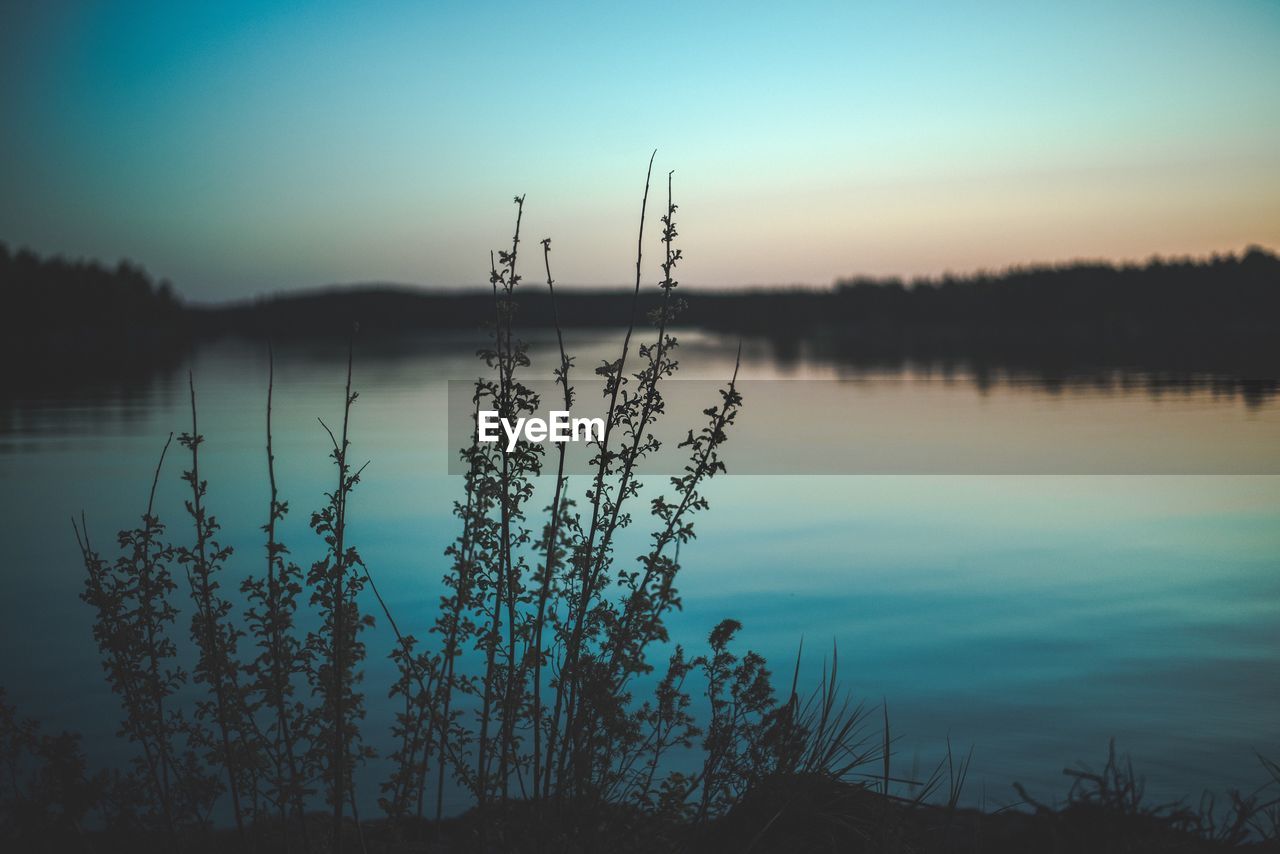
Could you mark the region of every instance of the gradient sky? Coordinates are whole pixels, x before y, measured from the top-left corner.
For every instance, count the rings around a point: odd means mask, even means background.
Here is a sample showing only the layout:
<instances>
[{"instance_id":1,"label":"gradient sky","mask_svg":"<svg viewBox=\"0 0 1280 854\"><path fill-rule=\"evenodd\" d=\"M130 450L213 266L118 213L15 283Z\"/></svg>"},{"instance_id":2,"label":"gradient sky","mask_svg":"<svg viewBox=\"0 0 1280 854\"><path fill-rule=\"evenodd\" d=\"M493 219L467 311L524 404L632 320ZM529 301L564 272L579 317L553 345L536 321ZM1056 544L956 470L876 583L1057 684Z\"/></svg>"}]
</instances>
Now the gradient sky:
<instances>
[{"instance_id":1,"label":"gradient sky","mask_svg":"<svg viewBox=\"0 0 1280 854\"><path fill-rule=\"evenodd\" d=\"M881 3L153 3L7 2L0 12L0 240L51 254L137 260L192 299L216 299L326 283L379 280L450 286L487 281L488 250L508 239L514 192L527 193L526 246L551 235L558 280L579 284L622 283L632 275L635 223L647 154L658 148L657 173L675 169L687 284L825 283L852 273L913 275L1082 257L1128 259L1280 246L1280 2L949 3Z\"/></svg>"}]
</instances>

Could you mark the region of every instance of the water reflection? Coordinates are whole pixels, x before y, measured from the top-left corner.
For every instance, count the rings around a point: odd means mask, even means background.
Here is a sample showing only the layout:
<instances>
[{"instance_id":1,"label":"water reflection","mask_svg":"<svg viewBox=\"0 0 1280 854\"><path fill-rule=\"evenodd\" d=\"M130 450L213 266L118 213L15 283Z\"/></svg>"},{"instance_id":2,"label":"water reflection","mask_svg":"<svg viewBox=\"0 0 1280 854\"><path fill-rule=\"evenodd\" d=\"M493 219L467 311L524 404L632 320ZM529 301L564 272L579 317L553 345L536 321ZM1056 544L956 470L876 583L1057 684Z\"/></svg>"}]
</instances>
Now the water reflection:
<instances>
[{"instance_id":1,"label":"water reflection","mask_svg":"<svg viewBox=\"0 0 1280 854\"><path fill-rule=\"evenodd\" d=\"M1064 765L1100 757L1111 735L1133 753L1155 799L1259 782L1252 751L1280 749L1280 685L1265 677L1280 660L1280 476L873 476L824 478L744 475L712 481L697 538L682 554L684 610L670 620L673 640L698 648L720 617L744 621L743 640L776 662L791 661L800 638L806 637L806 671L814 674L835 641L849 686L862 699L888 699L907 765L934 757L947 738L976 748L972 791L993 803L1013 797L1008 784L1019 779L1045 798L1061 792ZM157 453L169 432L187 429L186 368L198 382L209 502L235 552L232 577L258 570L267 492L262 454L265 348L227 341L191 353L185 363L116 385L8 393L0 409L6 595L0 603L0 680L28 712L86 733L92 758L105 762L115 750L115 702L101 681L86 607L77 601L82 573L66 517L82 508L102 543L141 513ZM801 350L779 360L770 341L744 341L743 374L753 380L827 381L869 419L884 418L879 440L907 455L919 444L902 426L926 418L934 439L959 431L964 406L997 414L995 444L1038 446L1043 434L1123 412L1136 424L1161 425L1145 439L1183 452L1275 463L1280 412L1269 393L1252 399L1237 387L1179 380L1168 386L1115 368L1107 381L1051 382L1013 370L983 375L959 364L855 365ZM449 511L459 483L444 473L446 380L475 376L477 335L360 342L353 453L372 462L352 503L352 535L401 623L424 637L455 522ZM293 342L277 347L276 403L277 477L294 510L280 534L304 566L320 549L305 520L331 486L327 439L315 421L340 410L345 355L341 343ZM682 333L682 376L722 381L732 369L736 338ZM369 637L370 742L378 747L393 714L381 698L391 676L389 631L381 624ZM616 350L617 331L573 330L569 342L584 373ZM173 537L185 535L176 464L167 471L157 500ZM740 446L754 449L745 430L792 414L780 406L752 408L748 399ZM640 554L648 533L639 522L617 544L618 555ZM550 372L553 340L533 341L534 372ZM363 789L373 794L383 767L375 761ZM1165 419L1151 420L1155 400Z\"/></svg>"},{"instance_id":2,"label":"water reflection","mask_svg":"<svg viewBox=\"0 0 1280 854\"><path fill-rule=\"evenodd\" d=\"M1280 379L1270 375L1270 365L1212 367L1210 359L1197 368L1161 368L1132 361L1029 362L1015 358L996 359L990 353L960 357L950 354L924 355L862 347L817 336L803 338L774 336L743 339L744 377L809 379L834 378L850 381L907 377L968 386L985 395L999 390L1027 390L1056 395L1086 394L1146 395L1152 398L1205 398L1215 401L1239 400L1252 409L1264 408L1280 391ZM223 361L230 357L255 368L260 366L263 342L231 338L200 343L195 352L141 363L137 360L27 365L9 375L0 390L0 435L38 439L74 432L73 421L91 415L103 418L102 429L113 430L153 404L152 395L165 393L187 368L205 358ZM429 374L463 380L477 371L473 355L486 341L480 333L435 332L362 337L358 346L363 370L374 376L417 370L430 363ZM346 352L342 341L297 338L275 344L285 362L307 365L320 375L342 365ZM738 339L698 330L679 332L686 364L697 372L724 365ZM617 347L617 330L574 329L568 334L581 366ZM533 354L548 357L554 342L547 329L528 332Z\"/></svg>"}]
</instances>

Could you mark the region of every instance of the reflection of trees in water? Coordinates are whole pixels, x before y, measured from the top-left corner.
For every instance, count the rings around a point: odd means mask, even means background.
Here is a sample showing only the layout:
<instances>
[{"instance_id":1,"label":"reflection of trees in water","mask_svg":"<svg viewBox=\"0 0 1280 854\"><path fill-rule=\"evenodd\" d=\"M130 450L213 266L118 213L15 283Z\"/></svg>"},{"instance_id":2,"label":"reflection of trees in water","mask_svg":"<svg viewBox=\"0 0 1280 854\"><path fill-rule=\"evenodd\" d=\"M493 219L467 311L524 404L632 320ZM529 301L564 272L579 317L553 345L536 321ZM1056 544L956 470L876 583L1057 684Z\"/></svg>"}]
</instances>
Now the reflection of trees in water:
<instances>
[{"instance_id":1,"label":"reflection of trees in water","mask_svg":"<svg viewBox=\"0 0 1280 854\"><path fill-rule=\"evenodd\" d=\"M1264 405L1280 396L1280 379L1265 358L1252 359L1232 352L1227 344L1215 351L1207 347L1180 351L1153 347L1143 352L1114 347L1085 353L1054 345L992 347L889 342L817 332L812 334L746 338L747 349L767 358L786 373L827 366L846 376L904 374L970 384L979 392L1026 389L1053 394L1083 393L1171 397L1207 394L1224 400L1239 400L1252 409ZM79 407L91 413L95 430L106 433L126 432L156 406L166 406L181 368L189 358L215 345L229 353L240 349L235 342L205 340L191 352L163 351L144 356L108 358L85 355L27 361L23 374L7 379L0 394L0 436L40 439L81 433L84 422L67 416L67 407ZM362 354L368 375L396 375L424 359L461 358L475 352L474 336L454 333L446 335L392 335L370 340ZM332 341L300 338L285 342L279 347L288 361L318 369L333 367ZM260 342L243 341L244 346L258 353Z\"/></svg>"},{"instance_id":2,"label":"reflection of trees in water","mask_svg":"<svg viewBox=\"0 0 1280 854\"><path fill-rule=\"evenodd\" d=\"M942 338L900 338L893 341L820 331L803 339L767 339L779 364L825 364L856 372L910 373L970 382L982 393L997 387L1029 387L1054 394L1078 391L1121 394L1188 395L1207 392L1216 397L1241 399L1248 407L1258 407L1280 394L1280 373L1260 342L1222 340L1216 347L1203 339L1183 347L1168 341L1129 342L1091 348L1052 338L1011 340L959 341Z\"/></svg>"},{"instance_id":3,"label":"reflection of trees in water","mask_svg":"<svg viewBox=\"0 0 1280 854\"><path fill-rule=\"evenodd\" d=\"M25 437L35 441L83 433L84 420L68 417L66 409L73 406L90 412L96 432L107 434L130 432L131 426L144 422L148 411L168 402L168 390L180 367L181 357L176 353L165 357L136 361L117 361L91 358L37 364L31 372L15 378L6 378L0 398L0 437Z\"/></svg>"}]
</instances>

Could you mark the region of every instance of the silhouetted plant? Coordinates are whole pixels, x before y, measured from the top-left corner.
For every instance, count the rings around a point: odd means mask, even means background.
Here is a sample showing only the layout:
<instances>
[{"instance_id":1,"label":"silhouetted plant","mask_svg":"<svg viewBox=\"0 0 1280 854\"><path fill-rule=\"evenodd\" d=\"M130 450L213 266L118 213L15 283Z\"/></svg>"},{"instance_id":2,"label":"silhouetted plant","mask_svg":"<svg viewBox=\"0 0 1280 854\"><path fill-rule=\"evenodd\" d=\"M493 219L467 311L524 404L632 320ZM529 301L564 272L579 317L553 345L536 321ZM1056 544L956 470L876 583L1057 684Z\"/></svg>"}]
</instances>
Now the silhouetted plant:
<instances>
[{"instance_id":1,"label":"silhouetted plant","mask_svg":"<svg viewBox=\"0 0 1280 854\"><path fill-rule=\"evenodd\" d=\"M507 800L520 739L515 726L524 697L519 647L530 629L526 615L518 609L527 600L525 548L533 537L525 522L525 505L533 493L533 478L541 472L542 446L520 442L513 452L506 452L498 442L487 446L478 486L482 494L491 493L498 514L493 532L497 538L489 560L481 562L475 604L484 630L478 640L485 657L477 738L475 793L482 807L493 794ZM539 397L517 379L517 370L530 365L524 343L514 336L513 323L517 305L512 296L521 278L516 271L524 197L516 197L517 219L510 251L498 252L501 266L492 263L490 279L495 299L494 348L481 352L486 364L497 372L496 380L481 379L476 386L477 404L488 397L500 417L514 420L537 411ZM498 728L496 735L489 731L494 723Z\"/></svg>"},{"instance_id":2,"label":"silhouetted plant","mask_svg":"<svg viewBox=\"0 0 1280 854\"><path fill-rule=\"evenodd\" d=\"M400 675L389 691L390 698L400 697L403 707L396 714L391 733L397 746L388 758L394 763L391 779L382 784L383 795L379 803L390 818L397 821L405 819L411 812L416 819L421 819L425 808L426 786L435 739L434 712L435 688L438 677L438 657L417 650L418 641L413 635L400 636L397 630L398 644L390 655Z\"/></svg>"},{"instance_id":3,"label":"silhouetted plant","mask_svg":"<svg viewBox=\"0 0 1280 854\"><path fill-rule=\"evenodd\" d=\"M25 850L51 850L56 847L71 847L71 840L78 840L78 847L86 847L84 820L91 810L101 805L108 782L106 773L89 774L78 734L64 732L55 736L41 734L37 720L20 718L17 709L8 703L4 689L0 687L0 839L23 843Z\"/></svg>"},{"instance_id":4,"label":"silhouetted plant","mask_svg":"<svg viewBox=\"0 0 1280 854\"><path fill-rule=\"evenodd\" d=\"M240 586L248 604L244 620L258 651L257 657L244 665L247 695L251 712L262 712L267 717L264 746L271 764L265 795L279 813L283 849L290 850L289 816L295 820L306 851L311 849L304 812L312 770L307 748L312 742L313 711L296 697L295 684L312 666L311 651L295 634L295 617L303 587L303 571L288 558L289 550L277 537L277 526L288 513L288 502L280 500L276 481L271 418L274 383L274 354L268 349L268 391L266 407L266 454L270 494L265 532L266 576L248 576Z\"/></svg>"},{"instance_id":5,"label":"silhouetted plant","mask_svg":"<svg viewBox=\"0 0 1280 854\"><path fill-rule=\"evenodd\" d=\"M191 726L171 698L188 680L187 672L176 663L177 648L170 634L178 612L169 598L176 587L168 562L174 559L174 550L161 541L165 528L154 511L155 492L172 433L156 466L146 509L137 528L119 532L117 540L121 553L113 564L107 563L91 545L86 525L74 525L87 574L82 599L95 609L94 635L102 655L102 665L112 689L120 696L124 712L120 733L142 751L134 762L135 790L143 794L142 817L163 826L175 846L185 828L206 822L216 791L216 784L186 745Z\"/></svg>"},{"instance_id":6,"label":"silhouetted plant","mask_svg":"<svg viewBox=\"0 0 1280 854\"><path fill-rule=\"evenodd\" d=\"M435 816L438 823L442 817L446 772L450 767L460 783L474 791L474 782L470 780L470 766L466 759L471 730L461 723L462 712L455 707L455 694L475 694L473 678L458 672L457 665L466 644L478 635L479 628L470 615L476 602L477 578L477 555L486 553L491 544L493 522L489 514L495 499L491 491L482 489L485 456L476 433L470 446L463 451L463 459L469 464L464 479L464 500L454 503L453 513L462 523L461 535L444 552L453 564L442 580L449 593L441 598L439 610L432 631L440 636L440 674L434 699L437 767ZM478 394L475 399L475 414L481 408Z\"/></svg>"},{"instance_id":7,"label":"silhouetted plant","mask_svg":"<svg viewBox=\"0 0 1280 854\"><path fill-rule=\"evenodd\" d=\"M1250 821L1250 827L1264 839L1274 842L1280 839L1280 763L1258 754L1258 761L1269 777L1268 783L1250 798L1250 803L1255 809ZM1262 796L1264 792L1269 793L1270 797L1264 800Z\"/></svg>"},{"instance_id":8,"label":"silhouetted plant","mask_svg":"<svg viewBox=\"0 0 1280 854\"><path fill-rule=\"evenodd\" d=\"M1194 840L1224 848L1240 845L1254 836L1265 840L1276 841L1275 809L1280 802L1273 785L1280 784L1280 768L1265 759L1260 759L1273 780L1248 795L1232 790L1227 793L1227 803L1220 806L1216 798L1207 793L1195 807L1181 801L1154 804L1146 801L1144 780L1135 773L1130 759L1117 755L1114 738L1109 745L1107 760L1099 772L1086 767L1068 768L1063 773L1073 780L1065 806L1057 810L1031 797L1020 783L1014 785L1020 796L1039 813L1057 844L1068 846L1071 850L1142 851L1168 850Z\"/></svg>"},{"instance_id":9,"label":"silhouetted plant","mask_svg":"<svg viewBox=\"0 0 1280 854\"><path fill-rule=\"evenodd\" d=\"M345 812L349 804L358 833L360 826L353 788L354 766L373 755L361 740L359 725L365 714L363 693L356 689L364 674L359 667L366 654L361 632L373 624L373 616L362 613L357 597L365 585L362 558L346 539L347 501L364 468L354 469L349 462L349 432L351 408L359 394L352 391L352 346L349 342L342 422L338 436L320 420L331 441L337 482L325 506L311 515L311 527L329 547L324 557L313 563L306 579L312 588L311 603L317 610L322 623L319 630L308 633L307 646L314 662L309 674L313 691L320 700L316 713L318 735L312 745L311 761L320 769L325 783L326 797L332 813L332 847L339 852L343 846Z\"/></svg>"},{"instance_id":10,"label":"silhouetted plant","mask_svg":"<svg viewBox=\"0 0 1280 854\"><path fill-rule=\"evenodd\" d=\"M463 527L458 540L445 552L454 562L434 630L442 642L436 703L437 817L440 813L446 766L481 808L515 799L552 797L561 811L569 804L619 803L654 811L678 808L696 790L704 793L703 816L727 803L726 791L747 775L742 764L764 761L742 727L715 725L714 759L696 780L668 773L663 760L672 749L691 747L697 735L686 681L690 673L727 652L689 662L677 648L652 700L634 705L628 687L634 676L651 672L645 650L668 639L662 617L680 602L675 584L679 547L693 538L692 515L708 506L700 491L706 480L725 470L719 453L741 404L734 373L716 406L704 410L708 421L681 443L690 460L682 473L670 479L675 496L653 498L648 510L659 525L636 570L615 563L615 536L633 521L628 502L640 494L639 467L661 444L652 431L665 410L661 384L675 374L677 339L667 331L680 309L674 272L680 258L669 175L668 202L662 221L661 303L651 316L656 337L638 346L639 367L627 370L635 324L629 325L618 360L599 366L606 408L603 434L596 442L583 514L569 495L562 445L557 451L555 480L540 537L531 535L526 508L543 463L541 446L520 442L510 454L498 444L474 442L462 451L465 497L454 506ZM530 360L514 331L523 197L516 197L517 215L511 250L498 253L491 275L494 297L493 346L479 354L495 376L477 380L472 404L512 420L536 411L540 401L519 376ZM757 681L749 693L758 716L768 715L773 696L761 658L750 653L746 659ZM559 362L553 373L567 410L576 399L570 377L573 363L558 327ZM638 303L643 273L643 223L650 182L646 178L632 308ZM485 659L478 672L460 672L457 663L470 642ZM547 288L555 306L549 239L542 242ZM475 715L470 727L459 704Z\"/></svg>"},{"instance_id":11,"label":"silhouetted plant","mask_svg":"<svg viewBox=\"0 0 1280 854\"><path fill-rule=\"evenodd\" d=\"M234 550L216 540L220 525L206 507L207 481L201 478L199 466L199 446L205 441L198 428L194 378L188 376L192 419L191 432L179 435L179 442L191 452L191 467L181 475L192 492L185 505L194 527L194 544L174 549L175 560L185 568L194 607L190 633L198 654L193 671L194 682L206 685L210 697L197 703L189 731L194 742L205 750L209 762L225 774L235 826L242 840L247 840L248 827L258 815L258 789L262 760L262 744L248 707L246 687L241 683L241 664L238 658L238 643L246 634L231 620L233 604L221 594L223 566Z\"/></svg>"}]
</instances>

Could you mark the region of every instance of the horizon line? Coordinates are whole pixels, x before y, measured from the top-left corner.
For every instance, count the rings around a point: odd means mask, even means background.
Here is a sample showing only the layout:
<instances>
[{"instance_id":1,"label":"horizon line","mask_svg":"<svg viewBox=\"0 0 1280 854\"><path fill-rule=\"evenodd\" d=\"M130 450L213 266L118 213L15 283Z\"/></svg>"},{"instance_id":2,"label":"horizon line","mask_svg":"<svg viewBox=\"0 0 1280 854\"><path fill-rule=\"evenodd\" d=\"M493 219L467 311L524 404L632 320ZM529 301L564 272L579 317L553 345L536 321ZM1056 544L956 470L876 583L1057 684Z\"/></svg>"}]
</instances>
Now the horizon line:
<instances>
[{"instance_id":1,"label":"horizon line","mask_svg":"<svg viewBox=\"0 0 1280 854\"><path fill-rule=\"evenodd\" d=\"M729 284L711 284L696 286L701 290L732 292L798 292L831 291L845 284L864 282L883 284L896 282L908 287L954 279L962 280L984 277L998 277L1025 272L1057 270L1088 266L1102 266L1120 270L1148 267L1160 264L1206 264L1234 259L1240 260L1255 251L1275 257L1280 255L1280 250L1251 240L1238 250L1216 251L1205 254L1151 254L1139 260L1080 256L1049 261L1035 260L1011 263L1000 267L976 267L962 272L949 268L934 274L893 274L851 273L823 283L799 281L787 282L745 282ZM362 290L409 291L431 295L460 296L489 285L484 281L444 284L373 279L298 285L263 290L251 295L209 299L185 296L178 285L167 277L154 274L146 265L128 257L121 257L112 262L85 256L73 256L60 252L44 254L26 245L15 248L6 240L0 239L0 252L15 257L25 252L43 261L58 260L68 264L97 265L105 269L129 266L136 268L157 285L167 282L181 301L189 307L204 308L250 305L283 297L313 296ZM634 282L609 283L555 280L555 284L564 289L596 293L634 290Z\"/></svg>"}]
</instances>

